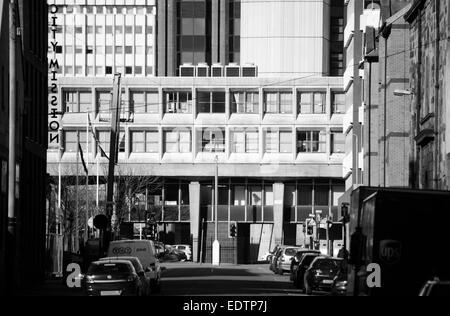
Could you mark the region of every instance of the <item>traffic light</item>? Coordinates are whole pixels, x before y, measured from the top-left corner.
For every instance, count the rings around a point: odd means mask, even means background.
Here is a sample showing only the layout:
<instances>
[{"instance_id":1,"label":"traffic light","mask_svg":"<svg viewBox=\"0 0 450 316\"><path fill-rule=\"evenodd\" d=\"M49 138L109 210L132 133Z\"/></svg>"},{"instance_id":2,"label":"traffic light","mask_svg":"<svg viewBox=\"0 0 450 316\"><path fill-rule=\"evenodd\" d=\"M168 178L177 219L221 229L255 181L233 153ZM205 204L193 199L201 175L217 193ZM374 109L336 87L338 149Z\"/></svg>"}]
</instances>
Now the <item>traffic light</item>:
<instances>
[{"instance_id":1,"label":"traffic light","mask_svg":"<svg viewBox=\"0 0 450 316\"><path fill-rule=\"evenodd\" d=\"M310 225L308 225L307 230L307 235L313 235L314 233L314 227Z\"/></svg>"},{"instance_id":2,"label":"traffic light","mask_svg":"<svg viewBox=\"0 0 450 316\"><path fill-rule=\"evenodd\" d=\"M230 223L229 236L230 238L234 238L237 237L237 225L234 221L234 223Z\"/></svg>"}]
</instances>

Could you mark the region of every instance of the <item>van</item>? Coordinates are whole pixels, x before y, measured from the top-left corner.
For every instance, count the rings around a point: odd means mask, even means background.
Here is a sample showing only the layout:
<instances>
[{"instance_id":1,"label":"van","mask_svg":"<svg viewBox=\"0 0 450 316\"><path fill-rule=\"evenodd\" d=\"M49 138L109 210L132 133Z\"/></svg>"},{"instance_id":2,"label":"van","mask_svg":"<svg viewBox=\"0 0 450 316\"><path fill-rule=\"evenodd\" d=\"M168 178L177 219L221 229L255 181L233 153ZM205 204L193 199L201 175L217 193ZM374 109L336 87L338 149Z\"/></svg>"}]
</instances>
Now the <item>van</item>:
<instances>
[{"instance_id":1,"label":"van","mask_svg":"<svg viewBox=\"0 0 450 316\"><path fill-rule=\"evenodd\" d=\"M110 242L107 257L137 257L140 261L146 273L150 279L150 285L153 292L158 292L161 285L161 269L155 247L154 242L150 240L122 240L118 241L114 241Z\"/></svg>"}]
</instances>

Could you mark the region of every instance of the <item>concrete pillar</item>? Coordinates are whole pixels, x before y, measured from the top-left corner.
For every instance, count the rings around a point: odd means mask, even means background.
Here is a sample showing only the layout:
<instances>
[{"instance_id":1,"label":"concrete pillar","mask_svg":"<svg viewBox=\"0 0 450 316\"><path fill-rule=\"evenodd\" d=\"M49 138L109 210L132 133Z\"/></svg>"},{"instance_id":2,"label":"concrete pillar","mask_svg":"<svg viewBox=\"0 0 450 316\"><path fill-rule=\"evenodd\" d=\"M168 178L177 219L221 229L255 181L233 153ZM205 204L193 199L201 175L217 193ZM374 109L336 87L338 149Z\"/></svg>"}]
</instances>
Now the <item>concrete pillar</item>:
<instances>
[{"instance_id":1,"label":"concrete pillar","mask_svg":"<svg viewBox=\"0 0 450 316\"><path fill-rule=\"evenodd\" d=\"M212 63L216 63L219 62L219 1L212 1L211 6L212 13L211 14L211 55Z\"/></svg>"},{"instance_id":2,"label":"concrete pillar","mask_svg":"<svg viewBox=\"0 0 450 316\"><path fill-rule=\"evenodd\" d=\"M283 244L283 230L284 196L284 183L273 183L273 192L274 204L273 208L274 218L274 223L273 232L275 244Z\"/></svg>"},{"instance_id":3,"label":"concrete pillar","mask_svg":"<svg viewBox=\"0 0 450 316\"><path fill-rule=\"evenodd\" d=\"M177 76L177 43L176 39L177 27L176 4L176 1L168 1L167 10L167 76Z\"/></svg>"},{"instance_id":4,"label":"concrete pillar","mask_svg":"<svg viewBox=\"0 0 450 316\"><path fill-rule=\"evenodd\" d=\"M157 67L158 67L156 72L157 76L166 76L166 58L167 60L166 51L166 38L167 34L166 23L166 0L158 0L157 5L157 12L158 16L157 21L157 40L158 44L157 51Z\"/></svg>"},{"instance_id":5,"label":"concrete pillar","mask_svg":"<svg viewBox=\"0 0 450 316\"><path fill-rule=\"evenodd\" d=\"M192 258L193 262L199 262L200 240L200 233L199 235L201 217L200 219L200 182L193 182L189 184L190 211L190 230L192 241Z\"/></svg>"},{"instance_id":6,"label":"concrete pillar","mask_svg":"<svg viewBox=\"0 0 450 316\"><path fill-rule=\"evenodd\" d=\"M219 27L220 33L220 62L224 65L228 65L229 61L229 31L228 27L229 9L228 5L230 1L222 0L220 3L220 29Z\"/></svg>"}]
</instances>

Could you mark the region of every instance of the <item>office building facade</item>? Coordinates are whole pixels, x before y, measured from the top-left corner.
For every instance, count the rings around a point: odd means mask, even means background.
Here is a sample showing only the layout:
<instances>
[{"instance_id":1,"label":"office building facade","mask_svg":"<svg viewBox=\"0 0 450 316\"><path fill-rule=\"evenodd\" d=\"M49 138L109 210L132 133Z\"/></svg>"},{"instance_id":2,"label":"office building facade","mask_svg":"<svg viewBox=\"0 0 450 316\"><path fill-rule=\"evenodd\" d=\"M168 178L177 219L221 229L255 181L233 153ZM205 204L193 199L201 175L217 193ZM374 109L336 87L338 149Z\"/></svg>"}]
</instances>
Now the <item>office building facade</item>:
<instances>
[{"instance_id":1,"label":"office building facade","mask_svg":"<svg viewBox=\"0 0 450 316\"><path fill-rule=\"evenodd\" d=\"M312 211L322 211L322 215L337 220L338 199L343 194L342 167L344 144L342 125L345 109L342 78L329 76L329 71L313 71L307 76L287 76L281 68L278 74L269 74L256 63L257 56L248 54L245 63L242 59L244 4L237 1L156 1L152 11L155 16L145 18L155 23L157 37L153 36L156 57L154 74L122 73L121 120L117 174L158 179L159 185L138 194L138 198L121 213L124 220L143 221L151 212L159 226L160 236L168 243L192 243L195 260L211 258L211 246L214 235L214 172L217 164L219 178L218 205L219 240L222 246L222 262L257 262L259 257L278 243L309 244L311 240L302 229ZM53 176L60 174L73 180L76 170L78 133L89 176L89 185L93 190L99 184L98 204L92 199L89 209L104 210L104 180L107 162L98 145L108 154L111 111L112 76L82 71L79 77L76 72L59 73L57 77L57 111L61 112L58 142L50 143L48 154L48 172ZM116 0L111 12L115 19L133 5ZM315 51L321 65L330 63L329 52ZM229 223L237 223L238 237L229 236ZM86 15L89 1L75 10ZM342 237L336 224L334 238L338 242ZM64 15L59 21L66 21L68 15L67 8L61 8ZM62 59L64 54L51 52L53 58ZM79 159L79 176L86 176ZM299 52L291 52L291 60L296 59ZM280 10L273 19L281 19ZM261 29L261 36L270 36ZM126 6L119 12L116 6ZM102 13L109 4L105 2ZM266 43L272 48L276 43Z\"/></svg>"}]
</instances>

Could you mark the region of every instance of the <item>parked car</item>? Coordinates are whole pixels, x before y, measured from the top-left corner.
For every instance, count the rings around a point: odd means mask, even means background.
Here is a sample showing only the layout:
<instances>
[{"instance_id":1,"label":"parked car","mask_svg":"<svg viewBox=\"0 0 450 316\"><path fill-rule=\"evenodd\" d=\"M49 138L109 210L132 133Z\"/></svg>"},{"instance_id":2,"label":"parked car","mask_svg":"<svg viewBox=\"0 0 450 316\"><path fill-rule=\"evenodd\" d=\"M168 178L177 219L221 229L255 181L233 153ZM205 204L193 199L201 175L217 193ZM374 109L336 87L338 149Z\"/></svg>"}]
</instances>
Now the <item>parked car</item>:
<instances>
[{"instance_id":1,"label":"parked car","mask_svg":"<svg viewBox=\"0 0 450 316\"><path fill-rule=\"evenodd\" d=\"M283 249L287 246L283 245L277 245L274 249L272 254L270 258L269 267L270 270L274 272L275 272L276 261L278 257L282 250Z\"/></svg>"},{"instance_id":2,"label":"parked car","mask_svg":"<svg viewBox=\"0 0 450 316\"><path fill-rule=\"evenodd\" d=\"M348 269L343 267L339 270L339 271L336 277L334 278L332 287L331 292L333 296L346 296L347 292L348 280Z\"/></svg>"},{"instance_id":3,"label":"parked car","mask_svg":"<svg viewBox=\"0 0 450 316\"><path fill-rule=\"evenodd\" d=\"M174 245L173 248L183 252L185 253L187 258L186 260L191 261L192 259L192 253L190 245Z\"/></svg>"},{"instance_id":4,"label":"parked car","mask_svg":"<svg viewBox=\"0 0 450 316\"><path fill-rule=\"evenodd\" d=\"M305 271L307 270L312 262L316 257L320 256L320 255L319 251L314 253L304 253L300 259L299 264L294 267L294 271L292 272L293 276L292 280L295 287L302 289L303 287L303 283Z\"/></svg>"},{"instance_id":5,"label":"parked car","mask_svg":"<svg viewBox=\"0 0 450 316\"><path fill-rule=\"evenodd\" d=\"M437 279L430 281L426 282L421 290L419 294L419 296L427 296L446 297L450 297L450 281L440 281L437 277Z\"/></svg>"},{"instance_id":6,"label":"parked car","mask_svg":"<svg viewBox=\"0 0 450 316\"><path fill-rule=\"evenodd\" d=\"M123 260L126 260L131 262L137 274L140 278L142 285L143 292L142 295L146 295L147 296L151 294L150 280L150 276L149 273L145 273L145 271L140 261L137 257L105 257L107 258L101 258L99 261Z\"/></svg>"},{"instance_id":7,"label":"parked car","mask_svg":"<svg viewBox=\"0 0 450 316\"><path fill-rule=\"evenodd\" d=\"M161 258L165 253L165 245L161 242L156 242L155 240L154 245L155 243L155 248L157 255L158 258Z\"/></svg>"},{"instance_id":8,"label":"parked car","mask_svg":"<svg viewBox=\"0 0 450 316\"><path fill-rule=\"evenodd\" d=\"M294 279L294 272L299 264L300 261L305 254L312 254L310 253L320 254L320 251L316 250L308 249L302 249L298 251L297 252L291 259L290 270L290 281L293 281Z\"/></svg>"},{"instance_id":9,"label":"parked car","mask_svg":"<svg viewBox=\"0 0 450 316\"><path fill-rule=\"evenodd\" d=\"M108 257L138 257L144 269L145 273L148 273L150 277L150 285L152 293L158 293L161 288L161 268L153 241L149 240L122 240L118 241L112 241L109 246L108 251Z\"/></svg>"},{"instance_id":10,"label":"parked car","mask_svg":"<svg viewBox=\"0 0 450 316\"><path fill-rule=\"evenodd\" d=\"M317 256L313 261L310 266L306 271L304 277L304 292L310 296L315 290L327 291L331 291L334 280L340 269L343 259L330 257L326 256Z\"/></svg>"},{"instance_id":11,"label":"parked car","mask_svg":"<svg viewBox=\"0 0 450 316\"><path fill-rule=\"evenodd\" d=\"M82 282L85 293L90 296L138 296L144 293L143 285L132 263L127 260L109 260L105 261L98 261L91 263L84 277ZM139 273L142 275L142 271Z\"/></svg>"},{"instance_id":12,"label":"parked car","mask_svg":"<svg viewBox=\"0 0 450 316\"><path fill-rule=\"evenodd\" d=\"M295 254L299 251L304 249L300 247L286 246L288 247L283 248L278 255L275 265L274 271L278 274L283 275L284 272L290 271L291 265L291 260Z\"/></svg>"}]
</instances>

